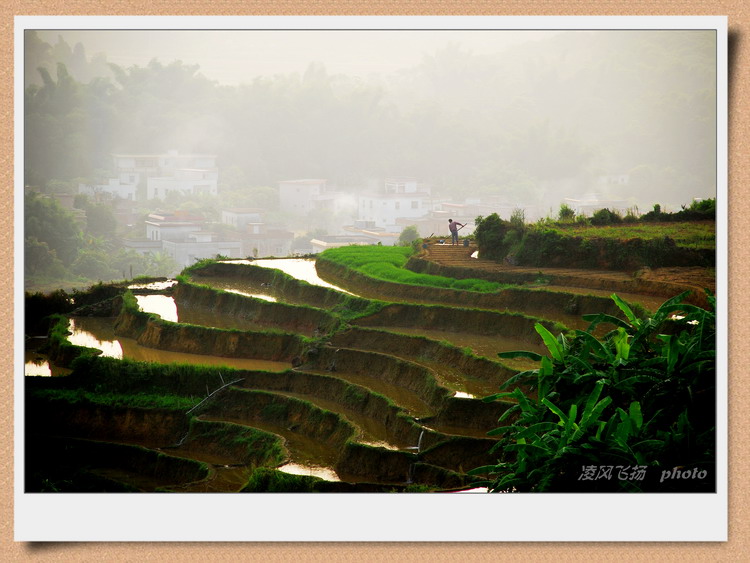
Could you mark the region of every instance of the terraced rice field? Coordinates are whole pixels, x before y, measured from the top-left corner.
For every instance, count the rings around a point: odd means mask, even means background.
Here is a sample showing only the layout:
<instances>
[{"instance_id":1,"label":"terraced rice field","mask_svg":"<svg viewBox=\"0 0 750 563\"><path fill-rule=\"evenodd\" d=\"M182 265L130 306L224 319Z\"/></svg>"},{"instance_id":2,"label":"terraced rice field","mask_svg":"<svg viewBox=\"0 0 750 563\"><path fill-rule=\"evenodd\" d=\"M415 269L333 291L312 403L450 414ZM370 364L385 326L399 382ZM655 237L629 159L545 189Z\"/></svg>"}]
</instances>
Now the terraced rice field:
<instances>
[{"instance_id":1,"label":"terraced rice field","mask_svg":"<svg viewBox=\"0 0 750 563\"><path fill-rule=\"evenodd\" d=\"M248 485L259 468L269 468L277 482L304 475L306 491L379 491L450 490L472 487L467 470L496 461L489 450L495 441L486 435L509 404L482 402L516 372L536 367L532 361L500 362L496 353L521 349L544 353L533 326L538 321L555 331L581 326L580 314L608 307L606 295L580 286L529 287L483 299L462 290L441 291L366 280L318 263L317 276L312 261L215 262L189 272L174 286L132 288L138 299L124 302L117 317L71 319L69 343L103 350L102 357L83 358L69 374L70 365L53 366L56 377L33 377L45 373L27 364L27 491L132 491L233 492L265 489ZM634 287L628 298L649 308L657 298ZM143 406L132 398L146 394L168 398L157 406ZM470 255L469 249L448 251Z\"/></svg>"}]
</instances>

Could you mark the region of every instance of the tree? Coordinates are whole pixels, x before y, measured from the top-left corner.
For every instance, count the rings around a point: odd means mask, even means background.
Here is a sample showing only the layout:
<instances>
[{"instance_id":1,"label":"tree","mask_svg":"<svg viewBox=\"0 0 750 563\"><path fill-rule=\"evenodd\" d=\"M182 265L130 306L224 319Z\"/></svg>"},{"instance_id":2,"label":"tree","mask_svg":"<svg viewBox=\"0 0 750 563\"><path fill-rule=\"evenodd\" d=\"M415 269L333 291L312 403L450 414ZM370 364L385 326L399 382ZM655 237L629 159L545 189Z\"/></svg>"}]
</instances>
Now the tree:
<instances>
[{"instance_id":1,"label":"tree","mask_svg":"<svg viewBox=\"0 0 750 563\"><path fill-rule=\"evenodd\" d=\"M79 254L72 266L72 270L76 273L84 277L92 280L107 281L117 278L120 274L110 265L110 255L104 251L98 250L82 250Z\"/></svg>"},{"instance_id":2,"label":"tree","mask_svg":"<svg viewBox=\"0 0 750 563\"><path fill-rule=\"evenodd\" d=\"M50 249L46 242L39 241L35 236L25 237L24 246L24 264L26 277L43 277L59 279L64 279L70 274L57 256L54 250Z\"/></svg>"},{"instance_id":3,"label":"tree","mask_svg":"<svg viewBox=\"0 0 750 563\"><path fill-rule=\"evenodd\" d=\"M400 246L410 246L413 242L419 238L419 234L416 226L412 225L404 228L399 237L398 242Z\"/></svg>"},{"instance_id":4,"label":"tree","mask_svg":"<svg viewBox=\"0 0 750 563\"><path fill-rule=\"evenodd\" d=\"M80 231L72 215L60 207L55 200L44 198L36 194L31 194L25 198L24 216L25 224L25 238L33 238L46 244L55 254L65 267L70 266L76 258L79 250L83 245Z\"/></svg>"},{"instance_id":5,"label":"tree","mask_svg":"<svg viewBox=\"0 0 750 563\"><path fill-rule=\"evenodd\" d=\"M570 206L565 203L561 203L559 211L558 216L559 221L564 222L572 222L575 217L575 212Z\"/></svg>"},{"instance_id":6,"label":"tree","mask_svg":"<svg viewBox=\"0 0 750 563\"><path fill-rule=\"evenodd\" d=\"M87 233L95 237L102 237L109 240L114 239L117 225L115 217L110 206L105 204L90 204L86 209L87 229Z\"/></svg>"}]
</instances>

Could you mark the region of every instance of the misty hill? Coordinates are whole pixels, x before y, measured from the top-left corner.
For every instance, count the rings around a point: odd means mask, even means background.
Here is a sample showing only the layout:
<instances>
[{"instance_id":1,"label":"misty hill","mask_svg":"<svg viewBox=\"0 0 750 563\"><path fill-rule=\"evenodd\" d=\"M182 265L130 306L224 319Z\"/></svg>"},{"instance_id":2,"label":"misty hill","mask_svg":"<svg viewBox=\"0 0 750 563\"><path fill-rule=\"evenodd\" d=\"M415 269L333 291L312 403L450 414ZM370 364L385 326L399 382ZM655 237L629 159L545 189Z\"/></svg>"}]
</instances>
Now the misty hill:
<instances>
[{"instance_id":1,"label":"misty hill","mask_svg":"<svg viewBox=\"0 0 750 563\"><path fill-rule=\"evenodd\" d=\"M53 180L89 179L109 169L113 152L148 153L173 149L217 154L221 169L234 171L225 178L236 186L272 186L284 178L319 177L341 187L362 187L366 178L405 174L433 184L436 193L462 198L468 195L501 195L521 203L556 202L596 190L647 209L654 203L678 205L715 194L715 37L702 31L622 31L618 32L565 32L510 47L496 55L475 55L455 44L425 56L419 65L373 79L327 73L325 63L311 63L306 73L262 76L239 86L224 86L205 77L194 63L159 60L159 52L148 65L123 68L106 63L106 53L88 58L83 43L71 49L61 38L54 46L43 43L33 32L27 33L27 69L41 65L40 82L26 90L26 183L43 186ZM627 175L627 185L610 186L603 178Z\"/></svg>"}]
</instances>

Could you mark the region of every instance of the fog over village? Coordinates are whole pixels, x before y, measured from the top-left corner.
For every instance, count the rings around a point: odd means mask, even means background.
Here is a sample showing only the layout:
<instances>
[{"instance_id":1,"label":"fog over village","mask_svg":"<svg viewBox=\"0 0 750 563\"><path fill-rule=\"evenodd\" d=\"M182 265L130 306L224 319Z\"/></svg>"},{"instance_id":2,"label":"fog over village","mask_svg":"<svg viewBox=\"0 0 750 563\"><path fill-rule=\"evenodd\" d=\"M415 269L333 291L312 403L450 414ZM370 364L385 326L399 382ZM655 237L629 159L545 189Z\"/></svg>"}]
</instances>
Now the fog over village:
<instances>
[{"instance_id":1,"label":"fog over village","mask_svg":"<svg viewBox=\"0 0 750 563\"><path fill-rule=\"evenodd\" d=\"M58 287L145 275L172 275L198 260L218 255L236 258L308 254L351 243L397 245L405 228L414 227L420 236L447 236L449 217L471 227L476 217L496 213L506 219L521 210L527 222L555 215L563 202L582 215L604 208L641 215L655 206L674 211L698 198L716 198L716 37L712 31L153 31L39 31L26 31L24 112L25 266L27 288L42 287L54 280Z\"/></svg>"}]
</instances>

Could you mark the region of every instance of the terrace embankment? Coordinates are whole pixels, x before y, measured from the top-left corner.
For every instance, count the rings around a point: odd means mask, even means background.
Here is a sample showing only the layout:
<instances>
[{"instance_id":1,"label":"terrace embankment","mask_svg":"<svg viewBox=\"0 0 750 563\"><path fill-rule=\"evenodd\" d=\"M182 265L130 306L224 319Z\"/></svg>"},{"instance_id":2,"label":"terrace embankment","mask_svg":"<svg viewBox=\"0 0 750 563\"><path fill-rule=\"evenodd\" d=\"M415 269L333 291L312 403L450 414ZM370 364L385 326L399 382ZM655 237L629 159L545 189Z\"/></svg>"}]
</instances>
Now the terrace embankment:
<instances>
[{"instance_id":1,"label":"terrace embankment","mask_svg":"<svg viewBox=\"0 0 750 563\"><path fill-rule=\"evenodd\" d=\"M138 446L78 439L47 437L43 440L27 442L26 453L26 491L34 492L154 492L205 480L210 476L210 469L206 464L190 459L176 457Z\"/></svg>"},{"instance_id":2,"label":"terrace embankment","mask_svg":"<svg viewBox=\"0 0 750 563\"><path fill-rule=\"evenodd\" d=\"M198 459L228 465L242 465L252 468L262 466L274 466L283 463L289 455L280 438L273 434L245 426L223 421L210 421L191 418L188 432L179 445L169 451L181 456L192 456Z\"/></svg>"},{"instance_id":3,"label":"terrace embankment","mask_svg":"<svg viewBox=\"0 0 750 563\"><path fill-rule=\"evenodd\" d=\"M471 258L478 248L473 244L465 247L427 243L420 252L409 259L405 267L414 272L445 276L460 279L474 278L510 284L538 284L541 277L547 289L574 292L593 290L597 292L618 293L625 301L639 303L649 310L653 310L665 300L686 291L692 292L686 302L703 307L707 306L705 290L716 292L715 269L695 266L652 268L641 268L634 271L618 271L575 267L523 266L479 258Z\"/></svg>"},{"instance_id":4,"label":"terrace embankment","mask_svg":"<svg viewBox=\"0 0 750 563\"><path fill-rule=\"evenodd\" d=\"M532 345L538 341L538 334L534 328L536 323L540 323L549 330L565 329L552 322L518 313L512 313L473 309L453 308L434 305L430 306L420 306L408 304L392 304L384 307L376 313L356 319L351 323L357 326L374 327L402 327L444 332L459 332L463 334L473 334L479 336L494 336L514 339L520 344Z\"/></svg>"},{"instance_id":5,"label":"terrace embankment","mask_svg":"<svg viewBox=\"0 0 750 563\"><path fill-rule=\"evenodd\" d=\"M390 354L403 359L428 363L429 367L441 366L441 376L458 385L474 380L489 384L494 390L518 372L500 363L469 354L464 350L446 343L430 339L423 336L415 336L358 326L354 326L347 330L336 334L331 341L332 346L358 349Z\"/></svg>"},{"instance_id":6,"label":"terrace embankment","mask_svg":"<svg viewBox=\"0 0 750 563\"><path fill-rule=\"evenodd\" d=\"M549 291L544 289L508 288L486 293L397 283L372 278L347 267L322 257L315 263L318 273L322 279L341 286L371 299L384 299L396 302L405 302L423 305L432 304L471 309L522 311L526 314L536 316L543 319L560 321L573 328L584 328L589 324L579 319L582 314L605 313L621 317L621 312L608 297L561 291Z\"/></svg>"},{"instance_id":7,"label":"terrace embankment","mask_svg":"<svg viewBox=\"0 0 750 563\"><path fill-rule=\"evenodd\" d=\"M448 390L439 386L431 371L421 366L401 360L390 355L343 348L335 348L327 346L319 349L317 353L308 355L307 361L301 368L307 371L324 371L341 378L346 379L387 395L397 404L417 414L423 415L437 412L452 393Z\"/></svg>"},{"instance_id":8,"label":"terrace embankment","mask_svg":"<svg viewBox=\"0 0 750 563\"><path fill-rule=\"evenodd\" d=\"M176 443L188 431L188 420L183 410L123 407L95 404L85 401L77 401L73 403L63 399L42 399L31 397L27 402L27 412L34 412L33 416L27 417L26 430L28 436L39 435L53 435L132 443L157 447L165 446Z\"/></svg>"},{"instance_id":9,"label":"terrace embankment","mask_svg":"<svg viewBox=\"0 0 750 563\"><path fill-rule=\"evenodd\" d=\"M271 302L244 296L190 283L180 282L174 289L173 296L180 313L181 321L191 323L191 310L211 311L212 315L218 315L240 319L255 326L259 329L274 329L311 336L317 333L325 334L335 329L340 321L327 311L310 307Z\"/></svg>"},{"instance_id":10,"label":"terrace embankment","mask_svg":"<svg viewBox=\"0 0 750 563\"><path fill-rule=\"evenodd\" d=\"M194 268L189 271L190 278L195 282L217 287L230 283L241 283L244 289L257 293L270 295L284 303L303 305L325 310L331 310L347 307L354 310L367 308L370 304L367 299L362 299L328 288L311 284L297 279L277 269L255 266L251 264L239 264L219 262L214 262L203 266Z\"/></svg>"},{"instance_id":11,"label":"terrace embankment","mask_svg":"<svg viewBox=\"0 0 750 563\"><path fill-rule=\"evenodd\" d=\"M201 418L209 420L220 420L249 426L279 434L289 439L289 433L298 435L310 445L314 446L314 452L306 452L317 458L316 461L331 465L338 457L338 453L344 444L358 435L358 429L338 414L315 407L312 403L291 397L268 392L246 389L230 388L223 392L220 402L211 402L201 409Z\"/></svg>"},{"instance_id":12,"label":"terrace embankment","mask_svg":"<svg viewBox=\"0 0 750 563\"><path fill-rule=\"evenodd\" d=\"M124 307L116 321L115 334L134 338L140 346L178 352L236 358L247 358L290 362L301 355L305 345L304 338L295 334L229 330L168 322L142 313L134 312Z\"/></svg>"},{"instance_id":13,"label":"terrace embankment","mask_svg":"<svg viewBox=\"0 0 750 563\"><path fill-rule=\"evenodd\" d=\"M322 375L296 370L281 373L243 372L244 380L239 386L266 391L289 393L318 405L325 409L340 413L351 419L376 439L399 446L409 446L417 443L421 429L405 411L383 395L373 392L365 387L349 383L343 379L332 375Z\"/></svg>"}]
</instances>

